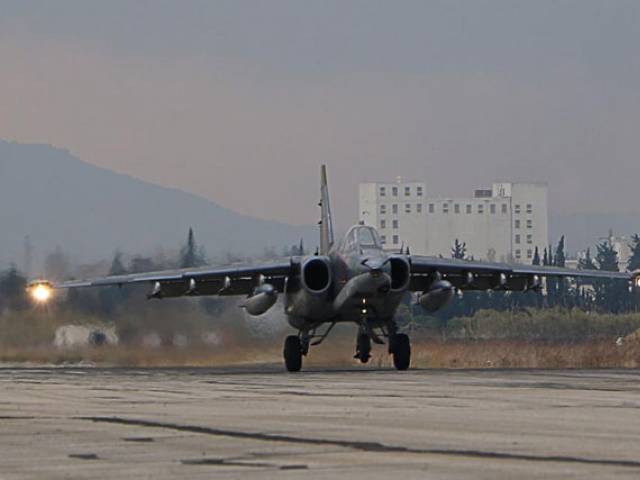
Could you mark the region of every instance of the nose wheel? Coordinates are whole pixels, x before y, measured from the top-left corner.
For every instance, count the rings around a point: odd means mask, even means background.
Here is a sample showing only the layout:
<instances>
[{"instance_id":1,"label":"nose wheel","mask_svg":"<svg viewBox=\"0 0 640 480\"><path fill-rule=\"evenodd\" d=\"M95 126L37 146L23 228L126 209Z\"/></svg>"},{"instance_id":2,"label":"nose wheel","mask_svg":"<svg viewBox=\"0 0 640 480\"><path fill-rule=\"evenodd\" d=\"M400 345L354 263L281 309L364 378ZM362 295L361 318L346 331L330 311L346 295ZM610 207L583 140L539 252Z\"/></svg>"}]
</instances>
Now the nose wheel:
<instances>
[{"instance_id":1,"label":"nose wheel","mask_svg":"<svg viewBox=\"0 0 640 480\"><path fill-rule=\"evenodd\" d=\"M390 339L389 350L393 357L393 362L396 369L400 371L406 370L409 368L411 359L411 350L410 341L408 335L401 333L393 335Z\"/></svg>"},{"instance_id":2,"label":"nose wheel","mask_svg":"<svg viewBox=\"0 0 640 480\"><path fill-rule=\"evenodd\" d=\"M292 335L285 338L283 353L286 369L290 372L296 372L300 371L302 366L303 346L300 338L296 335Z\"/></svg>"}]
</instances>

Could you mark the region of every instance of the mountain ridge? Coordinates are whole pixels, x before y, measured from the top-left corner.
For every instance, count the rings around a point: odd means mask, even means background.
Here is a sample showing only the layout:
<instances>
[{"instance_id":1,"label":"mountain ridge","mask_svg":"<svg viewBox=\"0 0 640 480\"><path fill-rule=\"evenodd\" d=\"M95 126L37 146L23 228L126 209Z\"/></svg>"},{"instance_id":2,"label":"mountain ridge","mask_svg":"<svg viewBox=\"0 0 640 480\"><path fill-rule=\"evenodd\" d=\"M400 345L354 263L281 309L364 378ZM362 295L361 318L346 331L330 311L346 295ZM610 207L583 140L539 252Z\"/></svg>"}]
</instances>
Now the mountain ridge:
<instances>
[{"instance_id":1,"label":"mountain ridge","mask_svg":"<svg viewBox=\"0 0 640 480\"><path fill-rule=\"evenodd\" d=\"M0 268L13 261L20 266L24 258L24 238L28 235L35 252L34 265L40 265L46 254L59 247L76 263L86 263L109 258L115 250L147 255L158 249L176 249L184 242L188 228L193 226L198 241L211 257L226 254L256 255L266 248L275 248L279 253L284 245L297 244L302 238L307 246L312 247L317 243L317 229L312 226L296 226L272 220L261 219L239 214L210 200L174 187L166 187L90 164L73 155L67 150L43 144L24 144L0 140Z\"/></svg>"}]
</instances>

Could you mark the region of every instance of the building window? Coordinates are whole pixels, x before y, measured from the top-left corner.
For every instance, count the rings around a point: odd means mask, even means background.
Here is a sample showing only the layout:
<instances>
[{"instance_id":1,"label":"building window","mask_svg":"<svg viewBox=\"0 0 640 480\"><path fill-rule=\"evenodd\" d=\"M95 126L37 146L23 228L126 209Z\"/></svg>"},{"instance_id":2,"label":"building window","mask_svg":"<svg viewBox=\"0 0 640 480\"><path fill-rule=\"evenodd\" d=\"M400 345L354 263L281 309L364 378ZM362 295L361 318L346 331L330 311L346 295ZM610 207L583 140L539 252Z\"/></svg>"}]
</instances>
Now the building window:
<instances>
[{"instance_id":1,"label":"building window","mask_svg":"<svg viewBox=\"0 0 640 480\"><path fill-rule=\"evenodd\" d=\"M422 196L423 194L423 190L422 186L417 186L416 189L417 196Z\"/></svg>"},{"instance_id":2,"label":"building window","mask_svg":"<svg viewBox=\"0 0 640 480\"><path fill-rule=\"evenodd\" d=\"M496 206L495 204L491 204L490 207L490 212L491 214L495 214L496 212Z\"/></svg>"},{"instance_id":3,"label":"building window","mask_svg":"<svg viewBox=\"0 0 640 480\"><path fill-rule=\"evenodd\" d=\"M530 219L529 218L526 222L527 228L530 229L533 227L532 220Z\"/></svg>"},{"instance_id":4,"label":"building window","mask_svg":"<svg viewBox=\"0 0 640 480\"><path fill-rule=\"evenodd\" d=\"M384 204L380 205L380 214L386 214L386 206L387 205Z\"/></svg>"},{"instance_id":5,"label":"building window","mask_svg":"<svg viewBox=\"0 0 640 480\"><path fill-rule=\"evenodd\" d=\"M508 208L506 203L503 203L501 206L502 214L506 214L508 212Z\"/></svg>"},{"instance_id":6,"label":"building window","mask_svg":"<svg viewBox=\"0 0 640 480\"><path fill-rule=\"evenodd\" d=\"M477 207L478 214L482 214L484 212L484 208L483 204L478 204L478 209Z\"/></svg>"},{"instance_id":7,"label":"building window","mask_svg":"<svg viewBox=\"0 0 640 480\"><path fill-rule=\"evenodd\" d=\"M393 244L396 245L399 243L399 239L398 235L393 235L392 241L393 239Z\"/></svg>"},{"instance_id":8,"label":"building window","mask_svg":"<svg viewBox=\"0 0 640 480\"><path fill-rule=\"evenodd\" d=\"M515 252L515 256L517 260L521 259L521 251L522 250L518 249Z\"/></svg>"},{"instance_id":9,"label":"building window","mask_svg":"<svg viewBox=\"0 0 640 480\"><path fill-rule=\"evenodd\" d=\"M533 243L532 240L532 236L533 235L529 234L527 236L527 244L531 244Z\"/></svg>"},{"instance_id":10,"label":"building window","mask_svg":"<svg viewBox=\"0 0 640 480\"><path fill-rule=\"evenodd\" d=\"M519 219L517 219L514 221L514 225L515 229L520 229L520 227L521 223Z\"/></svg>"},{"instance_id":11,"label":"building window","mask_svg":"<svg viewBox=\"0 0 640 480\"><path fill-rule=\"evenodd\" d=\"M514 208L514 213L516 214L520 214L521 212L520 205L518 204L516 204Z\"/></svg>"},{"instance_id":12,"label":"building window","mask_svg":"<svg viewBox=\"0 0 640 480\"><path fill-rule=\"evenodd\" d=\"M423 204L420 203L416 204L417 213L422 213L422 205Z\"/></svg>"},{"instance_id":13,"label":"building window","mask_svg":"<svg viewBox=\"0 0 640 480\"><path fill-rule=\"evenodd\" d=\"M410 196L410 188L411 187L407 186L404 189L404 195L406 196Z\"/></svg>"},{"instance_id":14,"label":"building window","mask_svg":"<svg viewBox=\"0 0 640 480\"><path fill-rule=\"evenodd\" d=\"M449 213L449 204L447 203L443 203L442 208L442 212L445 214Z\"/></svg>"},{"instance_id":15,"label":"building window","mask_svg":"<svg viewBox=\"0 0 640 480\"><path fill-rule=\"evenodd\" d=\"M435 205L432 203L430 203L428 207L429 214L430 213L434 213L435 209Z\"/></svg>"},{"instance_id":16,"label":"building window","mask_svg":"<svg viewBox=\"0 0 640 480\"><path fill-rule=\"evenodd\" d=\"M526 213L528 214L532 214L532 204L527 204L526 207Z\"/></svg>"},{"instance_id":17,"label":"building window","mask_svg":"<svg viewBox=\"0 0 640 480\"><path fill-rule=\"evenodd\" d=\"M392 212L393 214L397 214L398 212L398 206L397 204L393 204L392 207Z\"/></svg>"},{"instance_id":18,"label":"building window","mask_svg":"<svg viewBox=\"0 0 640 480\"><path fill-rule=\"evenodd\" d=\"M460 212L460 204L455 204L454 207L454 213L459 214Z\"/></svg>"},{"instance_id":19,"label":"building window","mask_svg":"<svg viewBox=\"0 0 640 480\"><path fill-rule=\"evenodd\" d=\"M383 187L380 187L379 192L380 196L386 196L386 189L383 185Z\"/></svg>"},{"instance_id":20,"label":"building window","mask_svg":"<svg viewBox=\"0 0 640 480\"><path fill-rule=\"evenodd\" d=\"M527 258L530 259L532 258L533 254L532 250L530 249L528 249L527 252Z\"/></svg>"},{"instance_id":21,"label":"building window","mask_svg":"<svg viewBox=\"0 0 640 480\"><path fill-rule=\"evenodd\" d=\"M396 187L392 187L392 194L393 196L397 196L398 194L398 188Z\"/></svg>"},{"instance_id":22,"label":"building window","mask_svg":"<svg viewBox=\"0 0 640 480\"><path fill-rule=\"evenodd\" d=\"M516 244L520 244L521 242L521 238L520 234L516 234L515 237L515 242Z\"/></svg>"},{"instance_id":23,"label":"building window","mask_svg":"<svg viewBox=\"0 0 640 480\"><path fill-rule=\"evenodd\" d=\"M466 207L466 212L467 214L471 214L472 212L472 206L471 204L467 204Z\"/></svg>"},{"instance_id":24,"label":"building window","mask_svg":"<svg viewBox=\"0 0 640 480\"><path fill-rule=\"evenodd\" d=\"M392 228L394 229L398 229L398 227L399 223L397 219L394 219L392 222Z\"/></svg>"},{"instance_id":25,"label":"building window","mask_svg":"<svg viewBox=\"0 0 640 480\"><path fill-rule=\"evenodd\" d=\"M381 242L382 244L386 244L386 235L381 235Z\"/></svg>"},{"instance_id":26,"label":"building window","mask_svg":"<svg viewBox=\"0 0 640 480\"><path fill-rule=\"evenodd\" d=\"M405 204L405 213L411 213L411 205L412 204L409 203Z\"/></svg>"},{"instance_id":27,"label":"building window","mask_svg":"<svg viewBox=\"0 0 640 480\"><path fill-rule=\"evenodd\" d=\"M385 229L386 227L386 221L385 219L381 219L380 222L380 227L381 229Z\"/></svg>"}]
</instances>

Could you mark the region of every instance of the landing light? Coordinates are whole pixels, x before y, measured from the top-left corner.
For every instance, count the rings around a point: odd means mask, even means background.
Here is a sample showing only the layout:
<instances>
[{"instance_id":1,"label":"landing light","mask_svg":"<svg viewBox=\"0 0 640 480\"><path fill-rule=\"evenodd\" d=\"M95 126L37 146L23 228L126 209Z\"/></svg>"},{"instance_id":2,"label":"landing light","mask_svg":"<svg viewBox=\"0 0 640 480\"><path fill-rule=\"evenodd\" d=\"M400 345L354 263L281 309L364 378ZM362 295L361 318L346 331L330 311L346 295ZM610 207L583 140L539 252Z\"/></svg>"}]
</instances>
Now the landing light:
<instances>
[{"instance_id":1,"label":"landing light","mask_svg":"<svg viewBox=\"0 0 640 480\"><path fill-rule=\"evenodd\" d=\"M51 298L52 294L52 290L51 286L47 284L40 283L36 284L29 288L29 292L33 300L39 303L46 303Z\"/></svg>"},{"instance_id":2,"label":"landing light","mask_svg":"<svg viewBox=\"0 0 640 480\"><path fill-rule=\"evenodd\" d=\"M640 289L640 276L637 276L635 279L635 286Z\"/></svg>"}]
</instances>

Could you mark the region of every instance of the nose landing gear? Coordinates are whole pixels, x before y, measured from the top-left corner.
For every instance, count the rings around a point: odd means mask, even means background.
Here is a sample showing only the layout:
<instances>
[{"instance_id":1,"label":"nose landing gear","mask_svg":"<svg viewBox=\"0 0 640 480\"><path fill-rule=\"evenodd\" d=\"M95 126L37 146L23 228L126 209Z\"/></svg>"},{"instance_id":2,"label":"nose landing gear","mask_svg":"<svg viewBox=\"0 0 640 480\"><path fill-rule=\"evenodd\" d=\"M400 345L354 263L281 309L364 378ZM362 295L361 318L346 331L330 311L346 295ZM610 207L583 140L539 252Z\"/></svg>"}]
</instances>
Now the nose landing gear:
<instances>
[{"instance_id":1,"label":"nose landing gear","mask_svg":"<svg viewBox=\"0 0 640 480\"><path fill-rule=\"evenodd\" d=\"M354 357L364 364L368 362L371 356L371 340L368 334L364 333L359 333L357 337L356 348L356 353Z\"/></svg>"}]
</instances>

